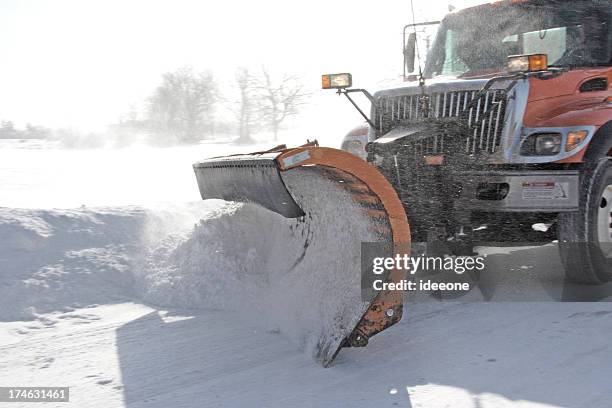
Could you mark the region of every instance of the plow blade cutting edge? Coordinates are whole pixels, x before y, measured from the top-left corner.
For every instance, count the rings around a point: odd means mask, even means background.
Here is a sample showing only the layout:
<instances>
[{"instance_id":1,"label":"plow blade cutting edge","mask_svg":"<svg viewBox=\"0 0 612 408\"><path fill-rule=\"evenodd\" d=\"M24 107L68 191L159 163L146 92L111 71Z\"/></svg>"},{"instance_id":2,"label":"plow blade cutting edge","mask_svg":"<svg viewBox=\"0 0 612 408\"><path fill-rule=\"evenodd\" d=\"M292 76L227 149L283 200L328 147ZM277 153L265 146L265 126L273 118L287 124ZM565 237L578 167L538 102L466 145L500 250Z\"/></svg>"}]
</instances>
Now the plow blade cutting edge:
<instances>
[{"instance_id":1,"label":"plow blade cutting edge","mask_svg":"<svg viewBox=\"0 0 612 408\"><path fill-rule=\"evenodd\" d=\"M202 198L254 203L293 221L302 234L295 234L303 250L282 272L284 278L291 281L290 286L275 286L273 290L287 293L268 293L268 297L285 296L277 308L290 307L299 296L312 297L304 302L308 311L299 310L294 315L295 324L310 324L303 344L322 366L329 366L342 347L366 346L371 337L399 321L402 315L403 294L399 291L378 291L364 298L361 288L361 265L360 254L361 242L377 242L390 247L395 254L408 254L410 247L410 229L404 209L395 191L381 173L368 163L349 153L335 149L306 145L290 149L282 148L272 151L207 159L193 165ZM405 278L405 271L393 270L385 277L388 282L398 282ZM300 263L308 265L307 270L299 270Z\"/></svg>"}]
</instances>

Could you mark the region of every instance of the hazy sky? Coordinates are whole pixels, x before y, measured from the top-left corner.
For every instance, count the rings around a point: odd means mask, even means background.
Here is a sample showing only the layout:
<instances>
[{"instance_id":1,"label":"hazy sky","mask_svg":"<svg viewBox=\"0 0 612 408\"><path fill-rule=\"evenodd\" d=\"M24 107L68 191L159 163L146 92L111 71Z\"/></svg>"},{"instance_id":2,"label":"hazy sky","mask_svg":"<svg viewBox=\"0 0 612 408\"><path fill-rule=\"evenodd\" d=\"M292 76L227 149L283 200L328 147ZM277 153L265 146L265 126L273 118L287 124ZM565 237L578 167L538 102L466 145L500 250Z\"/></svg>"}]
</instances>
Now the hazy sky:
<instances>
[{"instance_id":1,"label":"hazy sky","mask_svg":"<svg viewBox=\"0 0 612 408\"><path fill-rule=\"evenodd\" d=\"M29 122L56 127L74 126L84 130L101 130L146 97L158 83L161 73L189 64L198 69L211 69L223 85L229 84L237 67L243 65L256 69L266 64L273 72L290 72L300 74L312 90L319 89L320 73L352 71L356 86L375 86L378 80L398 77L401 72L401 32L403 25L411 21L410 1L357 2L348 0L328 1L249 1L227 0L214 1L168 0L0 0L0 119L10 119L20 125ZM414 0L418 20L441 17L447 9L449 1ZM327 102L339 109L338 115L350 113L358 124L359 118L344 100L342 104L326 93ZM456 6L481 2L476 0L451 1ZM314 100L318 100L321 91L316 91Z\"/></svg>"}]
</instances>

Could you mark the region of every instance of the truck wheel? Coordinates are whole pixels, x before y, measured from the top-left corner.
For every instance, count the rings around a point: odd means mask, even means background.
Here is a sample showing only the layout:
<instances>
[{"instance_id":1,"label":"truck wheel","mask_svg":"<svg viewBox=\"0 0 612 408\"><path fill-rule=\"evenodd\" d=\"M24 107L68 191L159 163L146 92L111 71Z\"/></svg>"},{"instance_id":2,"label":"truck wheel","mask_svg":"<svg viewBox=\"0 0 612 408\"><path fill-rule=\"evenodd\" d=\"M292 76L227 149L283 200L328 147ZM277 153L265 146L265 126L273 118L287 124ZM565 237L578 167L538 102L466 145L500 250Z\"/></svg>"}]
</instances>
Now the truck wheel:
<instances>
[{"instance_id":1,"label":"truck wheel","mask_svg":"<svg viewBox=\"0 0 612 408\"><path fill-rule=\"evenodd\" d=\"M559 215L559 250L568 280L579 283L599 284L612 280L612 158L603 158L586 166L581 173L579 211L574 213L567 213Z\"/></svg>"}]
</instances>

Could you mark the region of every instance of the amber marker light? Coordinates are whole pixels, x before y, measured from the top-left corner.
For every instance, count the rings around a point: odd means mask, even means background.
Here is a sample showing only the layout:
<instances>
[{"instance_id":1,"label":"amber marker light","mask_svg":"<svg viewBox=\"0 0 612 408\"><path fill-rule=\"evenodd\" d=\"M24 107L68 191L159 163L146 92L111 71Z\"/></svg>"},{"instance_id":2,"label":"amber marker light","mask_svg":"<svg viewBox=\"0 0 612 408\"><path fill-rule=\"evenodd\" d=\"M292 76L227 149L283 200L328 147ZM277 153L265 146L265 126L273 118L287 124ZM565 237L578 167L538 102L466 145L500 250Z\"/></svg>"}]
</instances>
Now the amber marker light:
<instances>
[{"instance_id":1,"label":"amber marker light","mask_svg":"<svg viewBox=\"0 0 612 408\"><path fill-rule=\"evenodd\" d=\"M547 58L547 54L531 54L529 55L519 55L509 56L507 62L507 68L509 72L527 72L544 71L548 69Z\"/></svg>"},{"instance_id":2,"label":"amber marker light","mask_svg":"<svg viewBox=\"0 0 612 408\"><path fill-rule=\"evenodd\" d=\"M575 130L577 131L572 131L568 133L566 143L565 150L568 152L573 150L576 148L584 141L588 134L588 131L584 130Z\"/></svg>"}]
</instances>

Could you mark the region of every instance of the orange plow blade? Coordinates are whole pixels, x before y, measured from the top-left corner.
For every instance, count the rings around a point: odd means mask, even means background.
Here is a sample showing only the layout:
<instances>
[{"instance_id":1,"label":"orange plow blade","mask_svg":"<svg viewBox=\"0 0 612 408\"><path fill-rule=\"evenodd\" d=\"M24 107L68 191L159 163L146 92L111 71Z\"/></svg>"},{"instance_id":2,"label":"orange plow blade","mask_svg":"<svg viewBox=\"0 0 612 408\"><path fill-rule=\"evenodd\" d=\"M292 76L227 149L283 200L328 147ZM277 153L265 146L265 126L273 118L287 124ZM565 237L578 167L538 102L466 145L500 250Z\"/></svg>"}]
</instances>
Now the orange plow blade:
<instances>
[{"instance_id":1,"label":"orange plow blade","mask_svg":"<svg viewBox=\"0 0 612 408\"><path fill-rule=\"evenodd\" d=\"M305 325L299 341L323 367L330 365L342 347L358 347L367 345L371 337L399 321L402 315L403 293L398 291L378 291L364 298L362 290L361 261L360 252L362 243L388 244L395 254L408 254L410 247L410 230L404 208L392 186L374 167L354 155L340 150L314 146L303 146L297 148L209 159L193 164L202 198L244 202L259 205L286 218L282 225L287 223L300 249L287 265L281 265L280 278L270 284L271 291L265 295L270 299L275 299L266 310L278 316L276 309L284 310L281 319L290 319L297 325ZM405 278L403 271L393 270L386 277L386 281L397 282ZM274 242L269 253L283 252L283 245L296 246L295 242Z\"/></svg>"}]
</instances>

